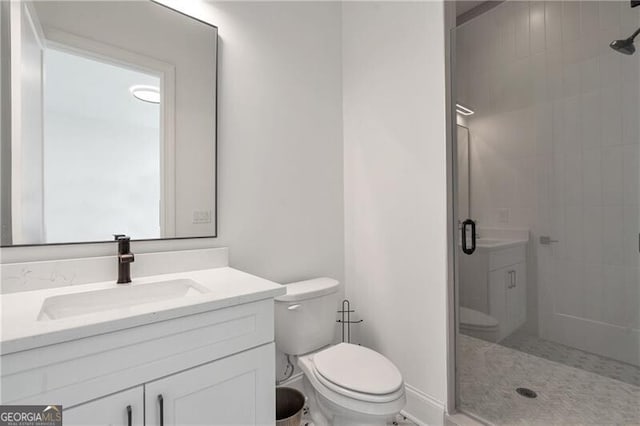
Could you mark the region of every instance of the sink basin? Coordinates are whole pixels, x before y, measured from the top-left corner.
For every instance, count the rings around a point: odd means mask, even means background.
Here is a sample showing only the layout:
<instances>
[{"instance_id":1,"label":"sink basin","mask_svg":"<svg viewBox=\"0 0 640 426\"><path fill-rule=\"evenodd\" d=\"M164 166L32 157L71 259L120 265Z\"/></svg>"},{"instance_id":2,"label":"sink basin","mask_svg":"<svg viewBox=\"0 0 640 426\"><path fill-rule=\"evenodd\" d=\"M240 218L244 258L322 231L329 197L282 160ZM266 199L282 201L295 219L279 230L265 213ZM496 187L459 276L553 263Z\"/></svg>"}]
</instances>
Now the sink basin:
<instances>
[{"instance_id":1,"label":"sink basin","mask_svg":"<svg viewBox=\"0 0 640 426\"><path fill-rule=\"evenodd\" d=\"M210 290L190 279L176 279L136 285L118 285L114 284L114 288L47 297L44 301L38 317L38 321L54 320L110 310L117 309L170 300L206 293Z\"/></svg>"}]
</instances>

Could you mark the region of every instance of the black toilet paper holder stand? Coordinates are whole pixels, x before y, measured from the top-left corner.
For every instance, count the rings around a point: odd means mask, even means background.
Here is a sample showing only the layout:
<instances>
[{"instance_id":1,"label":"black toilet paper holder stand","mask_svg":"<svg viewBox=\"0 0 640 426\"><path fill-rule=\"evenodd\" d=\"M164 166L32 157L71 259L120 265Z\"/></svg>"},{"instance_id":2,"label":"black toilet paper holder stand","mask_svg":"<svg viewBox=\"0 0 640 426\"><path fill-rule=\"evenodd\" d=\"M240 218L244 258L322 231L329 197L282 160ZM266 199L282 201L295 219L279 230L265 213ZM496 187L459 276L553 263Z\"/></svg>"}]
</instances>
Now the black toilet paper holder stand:
<instances>
[{"instance_id":1,"label":"black toilet paper holder stand","mask_svg":"<svg viewBox=\"0 0 640 426\"><path fill-rule=\"evenodd\" d=\"M351 343L350 334L350 330L351 324L355 324L362 323L363 319L352 321L350 317L351 313L356 312L350 308L350 303L348 299L344 299L342 302L342 309L336 312L341 314L341 319L336 320L337 323L341 323L342 329L342 342ZM344 339L346 335L346 340Z\"/></svg>"}]
</instances>

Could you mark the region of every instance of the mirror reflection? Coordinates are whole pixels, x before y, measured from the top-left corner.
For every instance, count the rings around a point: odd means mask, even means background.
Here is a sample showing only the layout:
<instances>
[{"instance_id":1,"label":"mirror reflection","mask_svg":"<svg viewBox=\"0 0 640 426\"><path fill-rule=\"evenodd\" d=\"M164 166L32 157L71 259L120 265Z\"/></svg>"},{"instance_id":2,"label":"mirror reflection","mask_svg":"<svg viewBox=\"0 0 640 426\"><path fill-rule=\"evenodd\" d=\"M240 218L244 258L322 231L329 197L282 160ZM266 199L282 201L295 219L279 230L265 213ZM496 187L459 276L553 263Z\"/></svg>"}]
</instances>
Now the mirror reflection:
<instances>
[{"instance_id":1,"label":"mirror reflection","mask_svg":"<svg viewBox=\"0 0 640 426\"><path fill-rule=\"evenodd\" d=\"M3 121L10 124L10 133L2 132L2 246L112 240L112 234L127 234L134 239L215 236L216 57L217 29L155 2L83 1L27 1L2 4L2 29L9 28L9 43L2 44L3 76L8 69L12 78L2 80ZM11 105L8 117L4 105Z\"/></svg>"}]
</instances>

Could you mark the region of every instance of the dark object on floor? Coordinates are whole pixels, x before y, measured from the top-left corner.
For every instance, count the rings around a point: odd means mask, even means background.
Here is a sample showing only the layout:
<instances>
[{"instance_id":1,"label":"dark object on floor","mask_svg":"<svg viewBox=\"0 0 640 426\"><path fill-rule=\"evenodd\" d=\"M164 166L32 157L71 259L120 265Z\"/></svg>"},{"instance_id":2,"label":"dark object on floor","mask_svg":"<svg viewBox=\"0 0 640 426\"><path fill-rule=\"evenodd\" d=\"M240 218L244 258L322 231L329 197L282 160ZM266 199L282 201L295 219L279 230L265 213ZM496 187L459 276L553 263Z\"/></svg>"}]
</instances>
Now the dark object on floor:
<instances>
[{"instance_id":1,"label":"dark object on floor","mask_svg":"<svg viewBox=\"0 0 640 426\"><path fill-rule=\"evenodd\" d=\"M518 394L527 398L535 398L537 397L537 393L534 391L530 389L526 388L517 388L516 391Z\"/></svg>"},{"instance_id":2,"label":"dark object on floor","mask_svg":"<svg viewBox=\"0 0 640 426\"><path fill-rule=\"evenodd\" d=\"M305 402L305 398L303 394L294 388L286 387L276 387L276 426L300 426Z\"/></svg>"}]
</instances>

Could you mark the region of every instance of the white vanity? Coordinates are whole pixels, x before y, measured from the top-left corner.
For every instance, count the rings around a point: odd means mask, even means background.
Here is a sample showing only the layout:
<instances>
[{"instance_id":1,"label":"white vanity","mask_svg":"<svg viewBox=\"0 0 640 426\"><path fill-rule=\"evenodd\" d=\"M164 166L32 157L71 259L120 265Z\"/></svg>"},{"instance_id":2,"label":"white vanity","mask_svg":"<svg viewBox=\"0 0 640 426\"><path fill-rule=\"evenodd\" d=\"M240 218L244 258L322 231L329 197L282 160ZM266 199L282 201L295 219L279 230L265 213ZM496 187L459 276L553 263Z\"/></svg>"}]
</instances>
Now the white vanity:
<instances>
[{"instance_id":1,"label":"white vanity","mask_svg":"<svg viewBox=\"0 0 640 426\"><path fill-rule=\"evenodd\" d=\"M499 325L499 333L498 340L505 338L524 324L526 320L526 288L527 284L526 249L529 239L527 230L498 230L480 229L480 237L476 245L476 251L472 256L460 255L460 300L461 306L485 313L496 319Z\"/></svg>"},{"instance_id":2,"label":"white vanity","mask_svg":"<svg viewBox=\"0 0 640 426\"><path fill-rule=\"evenodd\" d=\"M64 425L114 424L118 425L247 424L273 424L275 416L274 328L273 297L284 294L285 287L225 266L136 278L135 271L132 285L118 285L112 280L101 282L3 294L0 298L2 308L1 365L1 404L62 404Z\"/></svg>"}]
</instances>

